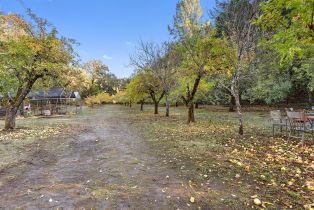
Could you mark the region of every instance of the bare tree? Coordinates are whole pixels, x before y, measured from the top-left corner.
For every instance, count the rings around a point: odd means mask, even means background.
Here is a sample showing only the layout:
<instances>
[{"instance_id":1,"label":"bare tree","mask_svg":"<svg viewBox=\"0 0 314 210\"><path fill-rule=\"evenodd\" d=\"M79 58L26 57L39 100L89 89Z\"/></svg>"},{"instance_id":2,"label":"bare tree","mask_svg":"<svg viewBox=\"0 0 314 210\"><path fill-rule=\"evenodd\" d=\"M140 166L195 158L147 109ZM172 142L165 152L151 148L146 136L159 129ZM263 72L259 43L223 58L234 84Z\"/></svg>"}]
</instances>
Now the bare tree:
<instances>
[{"instance_id":1,"label":"bare tree","mask_svg":"<svg viewBox=\"0 0 314 210\"><path fill-rule=\"evenodd\" d=\"M260 4L263 0L225 0L217 3L218 7L216 17L216 24L221 36L225 36L228 40L230 46L236 49L236 58L234 64L234 70L229 81L230 85L226 85L226 78L221 78L219 81L221 85L229 91L234 98L239 121L239 134L243 136L243 119L240 98L240 90L241 84L246 78L250 76L248 72L251 62L253 61L257 42L260 35L257 27L252 23L256 18L260 11Z\"/></svg>"},{"instance_id":2,"label":"bare tree","mask_svg":"<svg viewBox=\"0 0 314 210\"><path fill-rule=\"evenodd\" d=\"M178 54L172 48L172 44L165 42L160 45L155 44L151 42L145 42L141 41L138 48L136 53L130 57L130 61L131 65L132 65L138 69L145 71L150 71L159 81L161 85L164 94L161 96L165 96L166 104L166 117L169 117L170 113L170 101L169 97L172 89L175 84L175 76L176 68L179 58Z\"/></svg>"}]
</instances>

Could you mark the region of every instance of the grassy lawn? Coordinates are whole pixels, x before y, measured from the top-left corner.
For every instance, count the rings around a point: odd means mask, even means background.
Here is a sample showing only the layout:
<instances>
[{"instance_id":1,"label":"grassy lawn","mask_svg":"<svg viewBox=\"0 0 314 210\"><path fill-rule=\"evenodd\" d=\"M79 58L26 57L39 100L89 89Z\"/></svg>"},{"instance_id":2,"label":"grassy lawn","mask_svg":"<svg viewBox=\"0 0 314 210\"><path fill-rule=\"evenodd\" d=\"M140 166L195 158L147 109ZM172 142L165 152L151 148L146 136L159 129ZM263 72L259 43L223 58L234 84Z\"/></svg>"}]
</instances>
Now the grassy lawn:
<instances>
[{"instance_id":1,"label":"grassy lawn","mask_svg":"<svg viewBox=\"0 0 314 210\"><path fill-rule=\"evenodd\" d=\"M75 122L76 115L69 115L65 116L41 117L18 118L16 124L17 122L17 127L15 131L11 132L1 131L4 126L4 119L0 119L0 170L19 164L24 161L30 154L34 152L33 150L37 148L41 142L47 140L49 141L49 137L52 137L66 135L71 133L78 129L78 126L74 127L69 126ZM79 116L89 115L91 111L88 109Z\"/></svg>"},{"instance_id":2,"label":"grassy lawn","mask_svg":"<svg viewBox=\"0 0 314 210\"><path fill-rule=\"evenodd\" d=\"M213 106L195 110L197 122L190 125L186 124L187 110L183 107L171 108L171 117L164 118L164 108L160 108L160 115L153 115L153 107L145 105L145 111L140 113L138 105L131 108L122 106L118 107L112 106L112 110L121 110L125 115L118 116L124 118L147 142L160 157L161 163L174 170L180 180L185 180L182 184L182 189L172 189L186 198L194 198L193 202L185 203L193 209L205 209L209 206L214 209L311 209L308 205L314 202L314 145L309 137L304 146L300 146L300 139L293 139L289 140L283 135L278 132L273 138L268 111L256 109L246 109L244 114L245 126L245 135L241 138L237 133L237 117L235 113L229 113L226 107ZM14 133L0 132L0 171L12 166L27 167L24 163L41 144L54 145L51 136L55 141L73 132L81 132L79 127L89 123L88 119L96 115L102 120L99 110L86 108L82 114L73 116L66 116L47 118L35 118L19 119L17 123L19 128ZM107 190L91 192L96 199L103 194L110 197ZM9 173L7 180L13 179ZM3 126L3 121L0 121L0 126ZM115 190L122 187L117 185Z\"/></svg>"},{"instance_id":3,"label":"grassy lawn","mask_svg":"<svg viewBox=\"0 0 314 210\"><path fill-rule=\"evenodd\" d=\"M154 117L152 107L145 106L145 112L140 112L138 106L128 110L129 115L127 116L140 131L145 134L146 138L162 158L164 163L180 171L179 176L185 177L190 181L187 185L191 188L190 196L195 198L195 202L209 203L216 206L221 205L236 209L250 208L279 209L310 209L308 205L314 202L314 146L310 138L302 148L299 139L289 140L282 135L272 137L268 111L247 110L244 114L245 126L245 135L241 138L237 133L237 121L236 114L228 112L227 108L214 106L196 110L196 123L186 126L186 109L182 107L171 109L171 117L167 120L163 115L163 107L160 111L160 115Z\"/></svg>"}]
</instances>

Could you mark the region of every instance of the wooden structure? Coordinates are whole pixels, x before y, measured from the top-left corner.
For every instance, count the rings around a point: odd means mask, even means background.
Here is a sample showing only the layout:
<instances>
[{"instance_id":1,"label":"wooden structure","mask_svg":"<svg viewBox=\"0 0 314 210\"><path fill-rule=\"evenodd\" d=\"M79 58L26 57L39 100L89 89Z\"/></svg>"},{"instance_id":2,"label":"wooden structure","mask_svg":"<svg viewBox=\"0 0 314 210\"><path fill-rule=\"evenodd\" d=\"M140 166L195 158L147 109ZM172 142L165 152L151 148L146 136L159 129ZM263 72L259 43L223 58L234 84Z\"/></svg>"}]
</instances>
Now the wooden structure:
<instances>
[{"instance_id":1,"label":"wooden structure","mask_svg":"<svg viewBox=\"0 0 314 210\"><path fill-rule=\"evenodd\" d=\"M299 112L286 110L289 124L290 131L289 134L289 138L292 137L297 137L292 134L301 133L302 144L303 144L304 136L305 133L310 133L312 134L312 138L314 141L314 119L303 111Z\"/></svg>"},{"instance_id":2,"label":"wooden structure","mask_svg":"<svg viewBox=\"0 0 314 210\"><path fill-rule=\"evenodd\" d=\"M285 128L287 132L287 120L286 120L282 118L280 110L273 110L275 111L271 111L270 113L272 124L272 134L274 135L275 130L275 126L278 126L279 127L281 132L283 131L283 128Z\"/></svg>"},{"instance_id":3,"label":"wooden structure","mask_svg":"<svg viewBox=\"0 0 314 210\"><path fill-rule=\"evenodd\" d=\"M78 113L81 109L82 105L81 98L79 92L70 91L66 91L65 88L52 88L47 91L37 91L31 92L27 98L28 98L30 105L30 109L33 115L45 115L62 114L66 114L72 111L73 112ZM71 108L72 108L75 107L74 112Z\"/></svg>"}]
</instances>

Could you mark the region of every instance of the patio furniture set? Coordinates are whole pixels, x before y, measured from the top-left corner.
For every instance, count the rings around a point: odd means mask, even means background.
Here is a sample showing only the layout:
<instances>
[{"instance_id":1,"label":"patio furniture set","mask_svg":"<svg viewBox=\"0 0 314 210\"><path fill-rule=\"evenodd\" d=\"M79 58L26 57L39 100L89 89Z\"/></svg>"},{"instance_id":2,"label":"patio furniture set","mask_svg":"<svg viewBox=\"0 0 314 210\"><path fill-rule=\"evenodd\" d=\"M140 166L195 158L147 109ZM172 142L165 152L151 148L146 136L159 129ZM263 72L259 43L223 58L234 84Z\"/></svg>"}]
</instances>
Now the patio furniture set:
<instances>
[{"instance_id":1,"label":"patio furniture set","mask_svg":"<svg viewBox=\"0 0 314 210\"><path fill-rule=\"evenodd\" d=\"M272 131L274 136L276 126L279 127L281 132L284 130L288 135L289 139L292 137L299 138L301 134L302 144L303 142L305 133L308 133L312 135L312 139L314 140L314 105L310 111L304 110L300 111L296 111L292 108L286 109L286 117L282 117L281 112L280 110L275 110L270 112L272 124Z\"/></svg>"}]
</instances>

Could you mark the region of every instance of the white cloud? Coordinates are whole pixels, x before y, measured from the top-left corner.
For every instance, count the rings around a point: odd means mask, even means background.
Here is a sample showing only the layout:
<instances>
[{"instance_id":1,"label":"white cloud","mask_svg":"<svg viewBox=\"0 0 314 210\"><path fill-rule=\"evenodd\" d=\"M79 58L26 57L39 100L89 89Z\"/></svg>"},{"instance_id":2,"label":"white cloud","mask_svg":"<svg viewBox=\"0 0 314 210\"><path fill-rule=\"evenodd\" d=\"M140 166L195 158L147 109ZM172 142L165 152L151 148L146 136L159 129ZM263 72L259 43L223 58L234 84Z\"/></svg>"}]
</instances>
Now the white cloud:
<instances>
[{"instance_id":1,"label":"white cloud","mask_svg":"<svg viewBox=\"0 0 314 210\"><path fill-rule=\"evenodd\" d=\"M128 46L134 46L135 44L129 41L127 41L124 43Z\"/></svg>"},{"instance_id":2,"label":"white cloud","mask_svg":"<svg viewBox=\"0 0 314 210\"><path fill-rule=\"evenodd\" d=\"M104 56L103 54L103 58L106 60L112 60L114 58L110 56L105 54Z\"/></svg>"}]
</instances>

